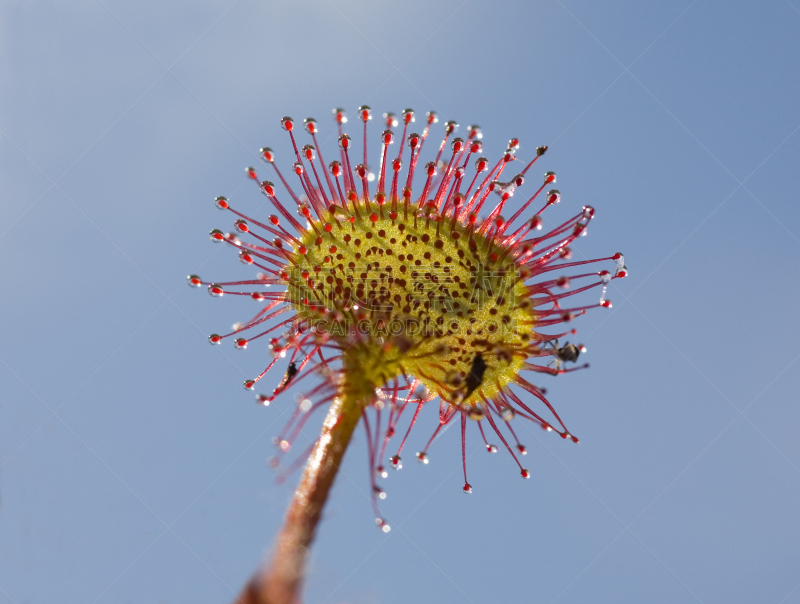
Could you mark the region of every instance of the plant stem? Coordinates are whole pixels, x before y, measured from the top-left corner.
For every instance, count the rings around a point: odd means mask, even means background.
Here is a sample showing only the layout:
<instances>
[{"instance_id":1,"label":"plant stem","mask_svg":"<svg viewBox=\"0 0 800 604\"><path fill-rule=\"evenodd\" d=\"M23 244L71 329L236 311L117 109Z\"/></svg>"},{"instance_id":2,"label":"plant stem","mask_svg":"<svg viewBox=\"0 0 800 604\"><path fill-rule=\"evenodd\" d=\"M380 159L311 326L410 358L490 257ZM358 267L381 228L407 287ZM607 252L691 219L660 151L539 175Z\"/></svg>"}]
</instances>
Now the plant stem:
<instances>
[{"instance_id":1,"label":"plant stem","mask_svg":"<svg viewBox=\"0 0 800 604\"><path fill-rule=\"evenodd\" d=\"M347 447L360 418L365 398L371 395L363 389L352 393L345 383L343 395L334 400L325 419L320 437L310 456L276 542L271 561L257 570L235 604L299 604L307 556L321 513Z\"/></svg>"}]
</instances>

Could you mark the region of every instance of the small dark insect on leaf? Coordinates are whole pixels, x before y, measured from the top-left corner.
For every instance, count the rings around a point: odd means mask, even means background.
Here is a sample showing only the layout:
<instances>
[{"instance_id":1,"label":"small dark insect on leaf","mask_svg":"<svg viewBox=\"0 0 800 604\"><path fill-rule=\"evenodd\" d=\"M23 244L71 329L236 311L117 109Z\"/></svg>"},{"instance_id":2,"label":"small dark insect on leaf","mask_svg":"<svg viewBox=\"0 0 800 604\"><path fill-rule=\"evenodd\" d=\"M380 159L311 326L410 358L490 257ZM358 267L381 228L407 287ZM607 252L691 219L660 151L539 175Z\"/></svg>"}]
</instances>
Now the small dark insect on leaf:
<instances>
[{"instance_id":1,"label":"small dark insect on leaf","mask_svg":"<svg viewBox=\"0 0 800 604\"><path fill-rule=\"evenodd\" d=\"M295 362L290 362L283 380L279 387L276 389L276 393L281 392L286 389L289 385L293 378L298 372Z\"/></svg>"},{"instance_id":2,"label":"small dark insect on leaf","mask_svg":"<svg viewBox=\"0 0 800 604\"><path fill-rule=\"evenodd\" d=\"M466 390L464 398L465 399L471 395L482 383L484 374L487 366L480 353L477 353L473 360L470 371L467 375L465 380Z\"/></svg>"},{"instance_id":3,"label":"small dark insect on leaf","mask_svg":"<svg viewBox=\"0 0 800 604\"><path fill-rule=\"evenodd\" d=\"M577 345L566 342L563 347L559 347L557 339L547 343L555 359L550 365L555 364L557 370L560 370L561 364L563 362L577 362L580 354L587 351L582 344Z\"/></svg>"},{"instance_id":4,"label":"small dark insect on leaf","mask_svg":"<svg viewBox=\"0 0 800 604\"><path fill-rule=\"evenodd\" d=\"M580 347L568 342L562 347L557 347L557 341L555 347L556 356L562 361L576 362L578 359L581 351Z\"/></svg>"}]
</instances>

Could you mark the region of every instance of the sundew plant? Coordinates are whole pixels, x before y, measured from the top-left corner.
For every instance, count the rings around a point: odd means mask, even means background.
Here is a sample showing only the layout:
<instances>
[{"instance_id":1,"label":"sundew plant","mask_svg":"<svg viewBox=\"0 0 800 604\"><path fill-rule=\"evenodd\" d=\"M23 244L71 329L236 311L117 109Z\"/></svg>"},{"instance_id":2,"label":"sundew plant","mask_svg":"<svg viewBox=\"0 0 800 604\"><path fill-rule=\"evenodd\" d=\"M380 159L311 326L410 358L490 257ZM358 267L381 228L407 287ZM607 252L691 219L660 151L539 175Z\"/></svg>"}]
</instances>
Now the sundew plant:
<instances>
[{"instance_id":1,"label":"sundew plant","mask_svg":"<svg viewBox=\"0 0 800 604\"><path fill-rule=\"evenodd\" d=\"M327 150L328 164L317 141L319 126L312 117L303 121L309 144L302 145L296 122L287 116L280 121L293 146L286 159L266 147L259 152L281 189L248 166L246 172L275 211L265 223L252 219L231 199L216 197L216 207L231 214L234 231L211 230L211 241L231 247L254 272L253 279L223 282L189 275L190 286L205 287L212 296L249 296L260 308L253 318L227 334L212 334L208 341L269 354L264 372L244 382L245 389L257 391L256 400L266 407L291 385L299 391L289 422L277 439L276 466L315 412L327 409L318 439L297 461L307 462L270 560L254 577L238 601L279 603L299 601L308 550L339 466L356 427L363 424L368 444L372 505L379 530L391 531L378 506L385 495L380 484L388 468L401 469L406 441L424 405L439 405L439 420L416 459L427 464L429 447L442 428L454 422L460 428L465 494L472 491L466 468L466 439L478 437L493 454L499 445L509 453L522 479L531 477L521 461L526 452L515 431L515 421L529 421L565 439L579 442L534 381L536 374L560 375L586 366L576 364L584 347L570 342L571 322L591 308L612 306L606 295L608 282L628 275L621 253L595 259L573 259L572 244L586 233L595 209L584 205L564 222L544 228L543 211L561 201L554 172L533 170L548 149L542 145L523 157L519 140L513 138L497 160L484 158L480 127L470 125L460 138L456 122L445 121L441 143L430 142L438 120L434 112L428 112L418 134L414 110L384 114L379 132L370 132L371 108L358 108L355 138L363 139L358 151L344 128L348 117L343 109L334 110L339 149ZM526 180L535 184L517 211L508 212L508 199L521 193ZM423 149L433 159L421 164Z\"/></svg>"}]
</instances>

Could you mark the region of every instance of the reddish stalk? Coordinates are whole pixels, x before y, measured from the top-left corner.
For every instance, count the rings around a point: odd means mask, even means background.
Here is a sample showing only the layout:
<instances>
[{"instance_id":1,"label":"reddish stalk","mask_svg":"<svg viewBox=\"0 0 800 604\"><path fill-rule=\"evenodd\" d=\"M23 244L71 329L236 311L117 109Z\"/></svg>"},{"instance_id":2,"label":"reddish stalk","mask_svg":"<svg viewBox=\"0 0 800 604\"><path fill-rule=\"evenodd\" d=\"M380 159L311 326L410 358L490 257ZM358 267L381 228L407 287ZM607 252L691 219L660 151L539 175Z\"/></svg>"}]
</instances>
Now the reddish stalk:
<instances>
[{"instance_id":1,"label":"reddish stalk","mask_svg":"<svg viewBox=\"0 0 800 604\"><path fill-rule=\"evenodd\" d=\"M273 550L271 561L258 569L234 604L299 604L308 553L327 498L345 452L360 418L364 404L363 392L349 392L340 398L335 399L328 412L318 441L307 463Z\"/></svg>"}]
</instances>

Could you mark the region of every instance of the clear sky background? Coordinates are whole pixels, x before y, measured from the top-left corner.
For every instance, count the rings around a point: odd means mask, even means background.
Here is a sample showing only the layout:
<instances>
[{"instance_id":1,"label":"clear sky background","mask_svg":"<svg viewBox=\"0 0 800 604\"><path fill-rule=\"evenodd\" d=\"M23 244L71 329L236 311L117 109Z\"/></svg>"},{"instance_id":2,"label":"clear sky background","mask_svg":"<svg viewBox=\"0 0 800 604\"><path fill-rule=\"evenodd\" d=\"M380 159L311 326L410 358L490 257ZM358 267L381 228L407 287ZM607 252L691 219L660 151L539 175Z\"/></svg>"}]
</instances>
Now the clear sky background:
<instances>
[{"instance_id":1,"label":"clear sky background","mask_svg":"<svg viewBox=\"0 0 800 604\"><path fill-rule=\"evenodd\" d=\"M314 603L501 602L800 603L800 363L798 357L800 278L800 3L785 1L676 1L396 2L227 0L222 2L10 1L0 6L0 604L228 602L237 593L276 534L298 475L279 487L267 462L293 399L288 395L265 410L240 385L260 371L268 358L263 344L242 352L208 345L205 338L254 312L250 300L213 299L184 285L187 273L222 280L247 273L231 251L209 243L209 228L231 229L231 215L216 211L212 198L223 193L260 217L271 213L242 169L253 164L267 177L256 151L271 145L288 168L290 146L278 118L316 116L329 154L335 144L330 109L370 104L377 114L409 108L483 126L486 155L496 159L512 135L521 138L520 160L528 160L541 143L551 147L536 169L556 171L563 200L548 219L563 219L588 202L598 213L575 252L587 258L623 251L632 276L611 284L612 310L597 310L575 323L592 369L540 382L581 444L575 445L519 422L532 479L524 482L506 452L488 455L474 430L469 441L471 496L461 494L459 431L447 431L432 447L428 467L412 461L435 426L436 406L426 410L409 444L403 471L388 476L383 511L395 529L385 536L372 523L363 432L349 451L321 523L308 574L307 600Z\"/></svg>"}]
</instances>

